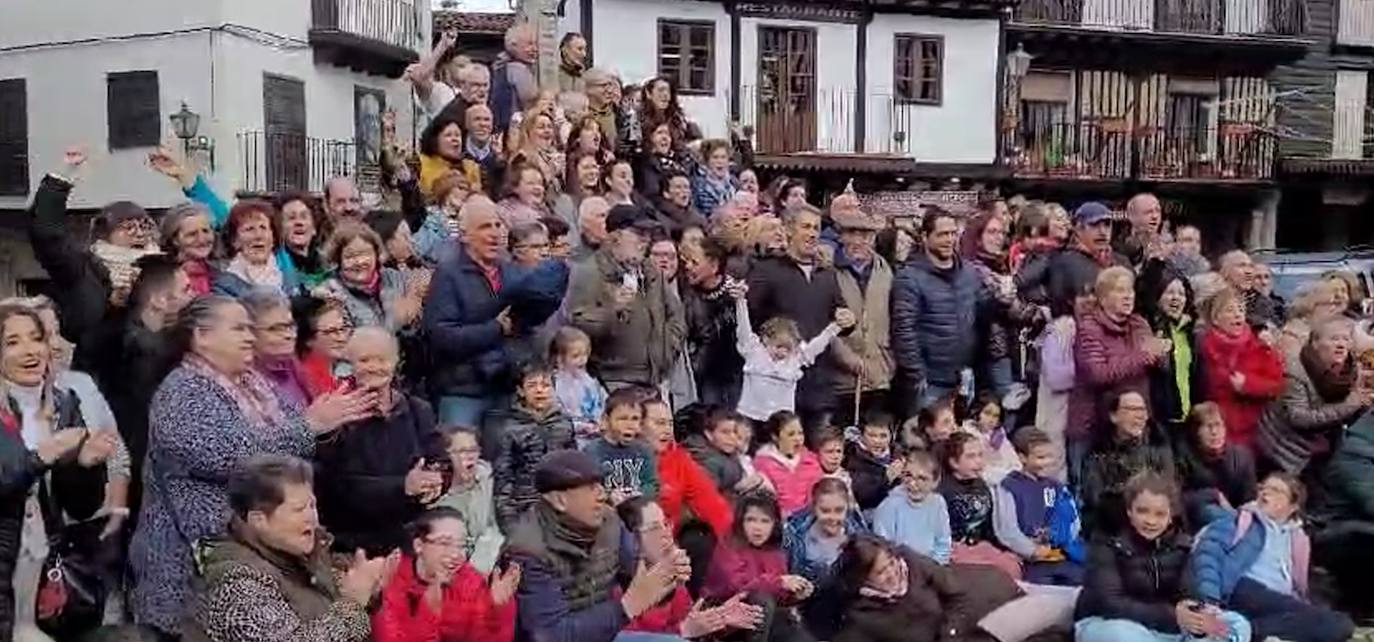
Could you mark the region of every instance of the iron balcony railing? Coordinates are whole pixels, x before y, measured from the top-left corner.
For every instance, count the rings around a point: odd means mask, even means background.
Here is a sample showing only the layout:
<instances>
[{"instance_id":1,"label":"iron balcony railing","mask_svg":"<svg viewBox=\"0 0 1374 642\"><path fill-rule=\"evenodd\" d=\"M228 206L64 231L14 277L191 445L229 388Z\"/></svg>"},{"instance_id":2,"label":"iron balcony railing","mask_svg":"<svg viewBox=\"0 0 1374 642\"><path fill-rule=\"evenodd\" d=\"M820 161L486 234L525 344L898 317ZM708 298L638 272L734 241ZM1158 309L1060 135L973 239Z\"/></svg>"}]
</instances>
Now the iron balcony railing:
<instances>
[{"instance_id":1,"label":"iron balcony railing","mask_svg":"<svg viewBox=\"0 0 1374 642\"><path fill-rule=\"evenodd\" d=\"M905 102L894 96L891 89L862 94L851 88L804 88L787 94L755 86L743 86L739 95L740 123L753 126L755 151L764 154L814 153L853 153L913 155L912 140L919 106ZM863 132L856 132L861 102L865 112ZM862 136L863 145L859 145L857 136Z\"/></svg>"},{"instance_id":2,"label":"iron balcony railing","mask_svg":"<svg viewBox=\"0 0 1374 642\"><path fill-rule=\"evenodd\" d=\"M337 176L354 176L357 172L356 147L354 141L313 138L298 134L256 131L246 131L237 134L237 143L242 171L239 190L251 193L273 193L290 189L298 189L322 193L326 181Z\"/></svg>"},{"instance_id":3,"label":"iron balcony railing","mask_svg":"<svg viewBox=\"0 0 1374 642\"><path fill-rule=\"evenodd\" d=\"M429 0L312 0L312 28L318 30L329 30L342 32L414 51L421 44L422 36L420 17L416 2Z\"/></svg>"},{"instance_id":4,"label":"iron balcony railing","mask_svg":"<svg viewBox=\"0 0 1374 642\"><path fill-rule=\"evenodd\" d=\"M1022 123L1011 138L1004 160L1017 176L1075 179L1126 179L1266 180L1273 177L1278 140L1269 130L1256 123L1223 122L1215 126L1166 128L1148 126L1131 128L1125 118L1096 118L1074 123Z\"/></svg>"},{"instance_id":5,"label":"iron balcony railing","mask_svg":"<svg viewBox=\"0 0 1374 642\"><path fill-rule=\"evenodd\" d=\"M1022 0L1014 13L1014 21L1022 23L1066 25L1108 30L1241 36L1254 35L1297 36L1303 33L1305 21L1305 0Z\"/></svg>"}]
</instances>

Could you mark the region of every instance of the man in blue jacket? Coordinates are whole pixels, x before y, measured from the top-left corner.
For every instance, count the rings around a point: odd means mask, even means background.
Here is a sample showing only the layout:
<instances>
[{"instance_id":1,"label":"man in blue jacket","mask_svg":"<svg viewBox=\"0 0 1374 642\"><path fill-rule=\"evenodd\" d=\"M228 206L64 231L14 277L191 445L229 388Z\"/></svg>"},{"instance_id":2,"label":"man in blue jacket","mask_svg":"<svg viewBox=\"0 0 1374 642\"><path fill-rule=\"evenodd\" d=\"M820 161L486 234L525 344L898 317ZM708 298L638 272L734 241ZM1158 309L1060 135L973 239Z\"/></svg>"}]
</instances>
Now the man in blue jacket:
<instances>
[{"instance_id":1,"label":"man in blue jacket","mask_svg":"<svg viewBox=\"0 0 1374 642\"><path fill-rule=\"evenodd\" d=\"M986 316L984 310L991 300L976 272L962 263L956 253L959 232L957 221L953 215L940 209L926 212L922 225L926 248L896 274L892 291L891 319L892 347L898 369L913 392L919 408L924 408L959 391L964 372L973 368L980 325Z\"/></svg>"},{"instance_id":2,"label":"man in blue jacket","mask_svg":"<svg viewBox=\"0 0 1374 642\"><path fill-rule=\"evenodd\" d=\"M429 378L441 426L483 428L481 443L485 459L494 457L496 440L491 433L491 413L505 408L514 386L513 367L518 355L518 338L527 336L556 310L567 287L567 267L560 261L546 261L531 270L518 268L505 258L507 231L494 203L480 195L469 200L460 211L460 245L438 266L424 308L424 323L434 366Z\"/></svg>"}]
</instances>

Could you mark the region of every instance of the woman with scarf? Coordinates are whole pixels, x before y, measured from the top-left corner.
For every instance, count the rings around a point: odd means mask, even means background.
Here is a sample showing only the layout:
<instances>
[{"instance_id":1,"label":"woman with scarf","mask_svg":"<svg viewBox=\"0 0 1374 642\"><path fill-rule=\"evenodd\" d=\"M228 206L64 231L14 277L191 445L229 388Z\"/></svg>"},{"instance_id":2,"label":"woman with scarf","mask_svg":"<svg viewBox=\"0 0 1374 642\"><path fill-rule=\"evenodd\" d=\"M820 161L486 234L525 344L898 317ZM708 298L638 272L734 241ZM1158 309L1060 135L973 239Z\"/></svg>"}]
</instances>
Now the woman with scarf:
<instances>
[{"instance_id":1,"label":"woman with scarf","mask_svg":"<svg viewBox=\"0 0 1374 642\"><path fill-rule=\"evenodd\" d=\"M94 556L103 522L75 523L93 517L105 498L108 473L104 464L116 451L119 442L114 426L87 429L77 394L56 387L49 331L34 308L22 305L0 305L0 423L0 491L5 499L0 504L0 639L38 642L85 633L81 630L56 631L36 621L37 604L50 542L59 537L75 546L80 554ZM90 629L101 624L98 618L89 623ZM62 533L48 532L60 523Z\"/></svg>"},{"instance_id":2,"label":"woman with scarf","mask_svg":"<svg viewBox=\"0 0 1374 642\"><path fill-rule=\"evenodd\" d=\"M316 395L308 384L296 352L297 326L293 318L289 300L276 291L264 288L256 288L239 298L253 323L254 347L254 369L272 384L284 399L300 407L307 407Z\"/></svg>"},{"instance_id":3,"label":"woman with scarf","mask_svg":"<svg viewBox=\"0 0 1374 642\"><path fill-rule=\"evenodd\" d=\"M181 363L166 377L154 397L150 409L150 435L142 510L129 555L135 583L131 604L138 622L171 637L178 634L190 595L193 542L220 533L229 515L226 484L239 462L262 453L312 455L317 436L369 415L378 402L373 394L362 392L323 395L306 409L292 402L255 369L253 324L244 305L226 296L210 295L194 299L181 312L171 332Z\"/></svg>"},{"instance_id":4,"label":"woman with scarf","mask_svg":"<svg viewBox=\"0 0 1374 642\"><path fill-rule=\"evenodd\" d=\"M329 224L317 198L302 190L288 190L278 194L273 200L276 214L274 227L281 235L277 256L285 255L294 270L296 278L304 288L315 288L329 276L330 271L320 252L321 241L327 237Z\"/></svg>"},{"instance_id":5,"label":"woman with scarf","mask_svg":"<svg viewBox=\"0 0 1374 642\"><path fill-rule=\"evenodd\" d=\"M1092 441L1094 428L1103 424L1108 415L1105 402L1109 393L1136 392L1144 399L1149 399L1149 368L1164 359L1172 349L1170 341L1153 336L1147 323L1135 310L1134 276L1128 268L1112 267L1104 270L1096 277L1094 291L1097 302L1076 319L1076 332L1074 336L1074 387L1070 393L1066 434L1069 444L1069 466L1071 474L1079 469L1079 464Z\"/></svg>"},{"instance_id":6,"label":"woman with scarf","mask_svg":"<svg viewBox=\"0 0 1374 642\"><path fill-rule=\"evenodd\" d=\"M1307 342L1297 353L1286 355L1284 361L1282 394L1268 404L1260 418L1254 442L1262 462L1275 469L1306 477L1320 473L1345 428L1374 403L1374 395L1352 352L1352 335L1354 323L1347 318L1338 316L1315 323Z\"/></svg>"},{"instance_id":7,"label":"woman with scarf","mask_svg":"<svg viewBox=\"0 0 1374 642\"><path fill-rule=\"evenodd\" d=\"M585 83L583 76L587 66L587 42L585 37L577 32L569 32L563 36L559 46L560 61L559 68L559 92L572 92L581 93L585 91Z\"/></svg>"},{"instance_id":8,"label":"woman with scarf","mask_svg":"<svg viewBox=\"0 0 1374 642\"><path fill-rule=\"evenodd\" d=\"M353 329L349 322L343 305L336 300L305 296L292 299L292 315L297 326L295 350L304 375L307 392L313 397L332 391L338 386L339 378L347 374L349 368L344 360L344 349Z\"/></svg>"},{"instance_id":9,"label":"woman with scarf","mask_svg":"<svg viewBox=\"0 0 1374 642\"><path fill-rule=\"evenodd\" d=\"M644 129L645 152L639 159L636 178L642 192L653 197L661 194L667 175L682 174L694 178L698 172L696 160L681 147L673 137L670 123L663 121L646 121Z\"/></svg>"},{"instance_id":10,"label":"woman with scarf","mask_svg":"<svg viewBox=\"0 0 1374 642\"><path fill-rule=\"evenodd\" d=\"M987 328L987 340L984 344L984 388L990 390L1001 400L1011 391L1014 382L1012 357L1017 353L1019 327L1041 320L1043 316L1041 308L1028 304L1018 297L1006 250L1008 233L1006 220L992 211L976 216L965 230L961 243L961 253L967 263L979 276L987 292L991 293L998 307ZM1005 425L1014 425L1010 420Z\"/></svg>"},{"instance_id":11,"label":"woman with scarf","mask_svg":"<svg viewBox=\"0 0 1374 642\"><path fill-rule=\"evenodd\" d=\"M1195 398L1199 397L1201 365L1196 338L1194 319L1193 291L1188 280L1166 261L1148 261L1135 284L1142 314L1157 338L1170 340L1170 353L1149 368L1151 414L1175 441L1186 438L1184 426Z\"/></svg>"},{"instance_id":12,"label":"woman with scarf","mask_svg":"<svg viewBox=\"0 0 1374 642\"><path fill-rule=\"evenodd\" d=\"M544 174L537 165L525 163L512 163L504 190L506 196L498 204L498 211L507 229L536 222L540 219L551 214L546 199L548 192Z\"/></svg>"},{"instance_id":13,"label":"woman with scarf","mask_svg":"<svg viewBox=\"0 0 1374 642\"><path fill-rule=\"evenodd\" d=\"M253 288L267 288L288 294L294 293L298 287L293 270L284 272L274 254L275 246L274 220L276 213L270 202L254 199L246 199L238 202L231 208L223 229L223 242L232 257L212 282L213 293L241 297Z\"/></svg>"},{"instance_id":14,"label":"woman with scarf","mask_svg":"<svg viewBox=\"0 0 1374 642\"><path fill-rule=\"evenodd\" d=\"M666 123L671 129L671 136L675 146L685 146L702 138L702 132L696 124L688 120L680 105L676 88L670 79L661 76L653 78L646 82L642 89L643 93L641 123Z\"/></svg>"},{"instance_id":15,"label":"woman with scarf","mask_svg":"<svg viewBox=\"0 0 1374 642\"><path fill-rule=\"evenodd\" d=\"M1264 408L1284 391L1284 368L1277 351L1253 332L1245 317L1245 301L1242 295L1231 289L1226 289L1212 296L1207 303L1208 325L1199 342L1199 350L1203 371L1202 397L1219 405L1227 427L1229 441L1253 450L1255 433Z\"/></svg>"},{"instance_id":16,"label":"woman with scarf","mask_svg":"<svg viewBox=\"0 0 1374 642\"><path fill-rule=\"evenodd\" d=\"M220 270L209 261L215 246L215 234L210 211L202 205L195 203L184 203L171 208L164 214L160 224L161 241L160 245L164 251L176 259L187 278L190 291L196 296L210 293L214 279Z\"/></svg>"},{"instance_id":17,"label":"woman with scarf","mask_svg":"<svg viewBox=\"0 0 1374 642\"><path fill-rule=\"evenodd\" d=\"M373 230L360 223L350 221L340 224L325 246L325 254L330 263L337 266L335 274L313 293L317 297L334 299L342 304L350 327L355 328L372 325L381 326L395 332L412 325L419 317L423 296L408 284L404 275L399 270L383 266L386 255L383 241Z\"/></svg>"}]
</instances>

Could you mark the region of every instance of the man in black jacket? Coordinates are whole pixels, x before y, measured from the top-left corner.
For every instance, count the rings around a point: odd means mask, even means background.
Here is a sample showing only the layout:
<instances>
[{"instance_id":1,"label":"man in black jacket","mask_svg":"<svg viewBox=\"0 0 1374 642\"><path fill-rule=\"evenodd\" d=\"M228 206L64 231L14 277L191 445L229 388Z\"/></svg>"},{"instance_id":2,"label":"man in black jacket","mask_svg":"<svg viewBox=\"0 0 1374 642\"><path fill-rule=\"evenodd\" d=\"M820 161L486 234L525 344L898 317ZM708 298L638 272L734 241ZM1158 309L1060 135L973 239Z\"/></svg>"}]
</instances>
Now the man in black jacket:
<instances>
[{"instance_id":1,"label":"man in black jacket","mask_svg":"<svg viewBox=\"0 0 1374 642\"><path fill-rule=\"evenodd\" d=\"M832 320L836 309L843 305L834 268L819 262L821 211L809 205L802 205L783 212L783 218L788 239L785 255L762 258L753 264L747 279L750 320L753 327L760 327L771 318L782 317L796 322L804 340L817 336ZM828 347L805 373L796 391L796 410L801 417L809 442L818 430L828 424L835 400L833 389L836 365Z\"/></svg>"}]
</instances>

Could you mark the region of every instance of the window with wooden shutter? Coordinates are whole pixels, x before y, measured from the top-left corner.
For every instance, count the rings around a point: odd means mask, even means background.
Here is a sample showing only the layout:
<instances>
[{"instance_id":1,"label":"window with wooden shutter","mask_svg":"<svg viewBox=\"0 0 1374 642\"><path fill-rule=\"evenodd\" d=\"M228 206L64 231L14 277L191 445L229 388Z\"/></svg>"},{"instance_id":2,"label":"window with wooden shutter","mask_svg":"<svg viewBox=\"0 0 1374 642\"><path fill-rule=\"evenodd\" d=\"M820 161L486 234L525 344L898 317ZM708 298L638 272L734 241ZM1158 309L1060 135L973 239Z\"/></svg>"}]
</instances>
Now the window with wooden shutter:
<instances>
[{"instance_id":1,"label":"window with wooden shutter","mask_svg":"<svg viewBox=\"0 0 1374 642\"><path fill-rule=\"evenodd\" d=\"M305 94L304 82L293 78L264 74L263 85L267 186L270 191L290 189L304 189L308 183Z\"/></svg>"},{"instance_id":2,"label":"window with wooden shutter","mask_svg":"<svg viewBox=\"0 0 1374 642\"><path fill-rule=\"evenodd\" d=\"M942 101L942 86L944 41L942 36L910 34L897 34L894 43L894 79L895 97L899 102L930 105L939 105Z\"/></svg>"},{"instance_id":3,"label":"window with wooden shutter","mask_svg":"<svg viewBox=\"0 0 1374 642\"><path fill-rule=\"evenodd\" d=\"M158 76L157 71L132 71L107 74L107 101L109 144L111 150L156 146L160 142L162 130Z\"/></svg>"},{"instance_id":4,"label":"window with wooden shutter","mask_svg":"<svg viewBox=\"0 0 1374 642\"><path fill-rule=\"evenodd\" d=\"M658 70L660 75L673 81L680 94L714 94L715 71L715 24L710 22L660 20L658 39Z\"/></svg>"},{"instance_id":5,"label":"window with wooden shutter","mask_svg":"<svg viewBox=\"0 0 1374 642\"><path fill-rule=\"evenodd\" d=\"M0 196L26 196L29 191L28 143L26 84L24 79L0 79Z\"/></svg>"}]
</instances>

